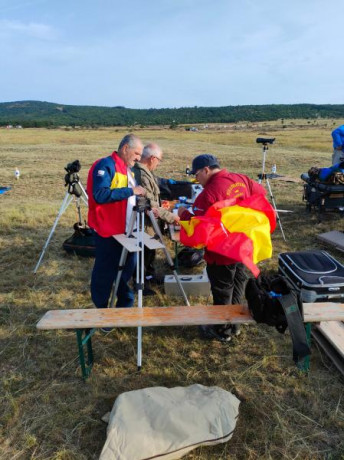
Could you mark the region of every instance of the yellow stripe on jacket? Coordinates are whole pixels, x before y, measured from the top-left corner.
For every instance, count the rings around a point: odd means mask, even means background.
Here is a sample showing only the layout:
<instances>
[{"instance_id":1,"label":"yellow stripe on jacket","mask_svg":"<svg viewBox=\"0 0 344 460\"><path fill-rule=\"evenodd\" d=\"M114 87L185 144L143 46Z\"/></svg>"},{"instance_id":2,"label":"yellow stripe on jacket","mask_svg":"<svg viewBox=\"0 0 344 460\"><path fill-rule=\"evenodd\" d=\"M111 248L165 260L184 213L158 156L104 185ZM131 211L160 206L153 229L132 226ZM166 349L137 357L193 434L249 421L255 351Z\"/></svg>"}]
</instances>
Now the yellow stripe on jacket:
<instances>
[{"instance_id":1,"label":"yellow stripe on jacket","mask_svg":"<svg viewBox=\"0 0 344 460\"><path fill-rule=\"evenodd\" d=\"M111 189L128 187L128 180L127 175L116 171L111 183L110 187Z\"/></svg>"}]
</instances>

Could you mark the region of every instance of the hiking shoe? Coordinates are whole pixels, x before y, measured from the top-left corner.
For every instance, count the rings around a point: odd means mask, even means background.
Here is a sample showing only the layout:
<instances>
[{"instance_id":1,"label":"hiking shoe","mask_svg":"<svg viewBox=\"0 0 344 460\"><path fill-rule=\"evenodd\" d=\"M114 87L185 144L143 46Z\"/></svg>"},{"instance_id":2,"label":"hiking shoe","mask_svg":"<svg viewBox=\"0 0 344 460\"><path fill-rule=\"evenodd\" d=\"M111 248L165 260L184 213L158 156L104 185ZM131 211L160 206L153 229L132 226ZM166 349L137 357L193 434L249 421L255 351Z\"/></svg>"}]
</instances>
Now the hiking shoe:
<instances>
[{"instance_id":1,"label":"hiking shoe","mask_svg":"<svg viewBox=\"0 0 344 460\"><path fill-rule=\"evenodd\" d=\"M105 327L100 329L102 331L100 332L107 333L108 333L112 331L114 329L110 327Z\"/></svg>"},{"instance_id":2,"label":"hiking shoe","mask_svg":"<svg viewBox=\"0 0 344 460\"><path fill-rule=\"evenodd\" d=\"M207 340L211 340L215 339L221 342L230 342L232 337L229 330L227 330L223 332L217 330L216 326L200 326L199 329L201 338Z\"/></svg>"}]
</instances>

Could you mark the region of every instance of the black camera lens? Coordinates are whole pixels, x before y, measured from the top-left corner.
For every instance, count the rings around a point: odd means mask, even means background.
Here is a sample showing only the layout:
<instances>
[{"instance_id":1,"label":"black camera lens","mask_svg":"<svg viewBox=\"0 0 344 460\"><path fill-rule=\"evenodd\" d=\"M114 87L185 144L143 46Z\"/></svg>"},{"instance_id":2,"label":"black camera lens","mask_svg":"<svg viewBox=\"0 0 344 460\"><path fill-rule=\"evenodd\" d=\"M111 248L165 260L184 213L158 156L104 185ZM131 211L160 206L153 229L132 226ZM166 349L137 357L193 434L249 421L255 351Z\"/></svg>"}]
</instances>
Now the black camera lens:
<instances>
[{"instance_id":1,"label":"black camera lens","mask_svg":"<svg viewBox=\"0 0 344 460\"><path fill-rule=\"evenodd\" d=\"M273 143L275 140L275 138L257 138L256 141L256 143L261 143L265 145L268 144L273 144Z\"/></svg>"},{"instance_id":2,"label":"black camera lens","mask_svg":"<svg viewBox=\"0 0 344 460\"><path fill-rule=\"evenodd\" d=\"M72 173L78 173L80 171L81 167L81 165L79 160L75 160L75 161L68 164L67 165L65 168L66 171L71 174Z\"/></svg>"}]
</instances>

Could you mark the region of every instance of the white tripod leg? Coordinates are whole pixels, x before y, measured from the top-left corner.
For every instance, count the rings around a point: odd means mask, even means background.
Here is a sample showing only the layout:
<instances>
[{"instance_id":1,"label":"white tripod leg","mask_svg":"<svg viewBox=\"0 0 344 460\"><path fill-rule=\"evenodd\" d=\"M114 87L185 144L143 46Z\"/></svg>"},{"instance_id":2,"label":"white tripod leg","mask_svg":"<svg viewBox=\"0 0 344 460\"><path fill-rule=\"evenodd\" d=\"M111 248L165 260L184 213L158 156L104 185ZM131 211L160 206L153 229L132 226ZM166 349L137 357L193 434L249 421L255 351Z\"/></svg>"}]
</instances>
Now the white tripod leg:
<instances>
[{"instance_id":1,"label":"white tripod leg","mask_svg":"<svg viewBox=\"0 0 344 460\"><path fill-rule=\"evenodd\" d=\"M184 299L185 304L190 307L190 304L187 297L179 278L175 268L175 265L173 261L169 252L164 244L162 235L153 213L152 210L149 210L148 213L155 232L163 246L163 249L168 263L172 270L172 272L174 276L179 289Z\"/></svg>"},{"instance_id":2,"label":"white tripod leg","mask_svg":"<svg viewBox=\"0 0 344 460\"><path fill-rule=\"evenodd\" d=\"M80 180L79 183L79 184L82 191L82 194L80 198L82 199L86 206L88 206L88 196L86 190L85 190L83 185Z\"/></svg>"},{"instance_id":3,"label":"white tripod leg","mask_svg":"<svg viewBox=\"0 0 344 460\"><path fill-rule=\"evenodd\" d=\"M144 221L145 217L144 212L140 212L142 213L137 213L137 223L138 221L137 230L137 234L138 244L141 249L138 253L137 270L137 279L139 279L138 300L138 308L143 308L143 297L144 279L145 275L144 270L144 245L143 241L144 225ZM142 363L142 327L139 325L137 333L137 367L140 372Z\"/></svg>"},{"instance_id":4,"label":"white tripod leg","mask_svg":"<svg viewBox=\"0 0 344 460\"><path fill-rule=\"evenodd\" d=\"M263 151L262 168L262 173L259 179L258 183L261 184L263 179L264 179L265 173L266 156L266 154L267 146L264 146L263 144Z\"/></svg>"},{"instance_id":5,"label":"white tripod leg","mask_svg":"<svg viewBox=\"0 0 344 460\"><path fill-rule=\"evenodd\" d=\"M272 193L271 187L268 179L266 179L266 181L268 188L271 200L276 213L277 222L278 222L281 232L283 238L285 242L286 240L281 221L279 216L279 212L277 209L276 203L274 197Z\"/></svg>"},{"instance_id":6,"label":"white tripod leg","mask_svg":"<svg viewBox=\"0 0 344 460\"><path fill-rule=\"evenodd\" d=\"M109 306L111 308L113 308L115 299L116 298L119 285L122 274L127 257L128 253L128 250L123 246L120 259L119 264L117 275L117 276L113 284ZM127 236L131 236L133 231L136 218L136 211L133 211L130 220L128 227Z\"/></svg>"},{"instance_id":7,"label":"white tripod leg","mask_svg":"<svg viewBox=\"0 0 344 460\"><path fill-rule=\"evenodd\" d=\"M73 196L68 193L67 191L59 211L52 228L43 248L41 254L34 270L33 272L35 275L40 265L50 241L53 234L55 230L59 220L62 215L68 207L72 200L73 200Z\"/></svg>"}]
</instances>

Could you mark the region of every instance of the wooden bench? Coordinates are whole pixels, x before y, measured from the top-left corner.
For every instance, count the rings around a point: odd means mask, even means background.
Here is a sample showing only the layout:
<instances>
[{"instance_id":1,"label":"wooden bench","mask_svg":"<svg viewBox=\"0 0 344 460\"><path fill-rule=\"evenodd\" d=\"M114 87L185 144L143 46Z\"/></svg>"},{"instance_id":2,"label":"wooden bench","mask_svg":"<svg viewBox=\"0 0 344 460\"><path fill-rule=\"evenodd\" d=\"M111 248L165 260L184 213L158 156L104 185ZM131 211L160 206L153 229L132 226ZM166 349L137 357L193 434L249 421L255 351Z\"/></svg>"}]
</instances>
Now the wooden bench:
<instances>
[{"instance_id":1,"label":"wooden bench","mask_svg":"<svg viewBox=\"0 0 344 460\"><path fill-rule=\"evenodd\" d=\"M181 326L221 324L232 323L232 324L255 323L247 307L242 305L226 305L222 306L186 306L130 308L53 310L48 311L37 324L38 330L67 329L72 329L76 331L81 370L84 380L90 375L93 363L92 336L98 328L125 327ZM304 322L310 326L311 323L323 321L344 321L344 304L332 303L304 303ZM84 352L85 345L87 349L87 358ZM310 327L307 331L310 340Z\"/></svg>"}]
</instances>

